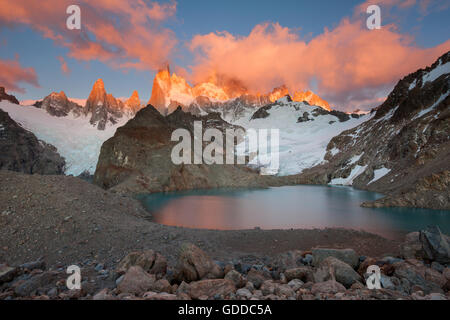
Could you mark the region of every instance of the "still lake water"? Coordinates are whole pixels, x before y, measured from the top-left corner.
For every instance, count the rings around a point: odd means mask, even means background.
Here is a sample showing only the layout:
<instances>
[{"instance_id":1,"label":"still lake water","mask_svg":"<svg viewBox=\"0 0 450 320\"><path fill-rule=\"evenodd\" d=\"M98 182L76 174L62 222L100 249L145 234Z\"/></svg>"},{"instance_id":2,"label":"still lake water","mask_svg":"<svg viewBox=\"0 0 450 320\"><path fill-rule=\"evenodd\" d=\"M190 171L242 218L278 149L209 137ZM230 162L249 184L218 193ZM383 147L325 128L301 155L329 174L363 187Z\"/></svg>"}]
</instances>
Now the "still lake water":
<instances>
[{"instance_id":1,"label":"still lake water","mask_svg":"<svg viewBox=\"0 0 450 320\"><path fill-rule=\"evenodd\" d=\"M417 231L429 225L438 225L444 233L450 233L450 211L403 208L363 208L359 206L363 201L375 200L383 196L376 193L357 190L349 187L300 185L265 189L222 189L150 194L138 196L147 210L152 213L153 221L161 224L191 228L228 230L251 229L258 227L262 229L284 229L297 228L310 229L315 228L338 227L369 231L390 238L395 238L409 231Z\"/></svg>"}]
</instances>

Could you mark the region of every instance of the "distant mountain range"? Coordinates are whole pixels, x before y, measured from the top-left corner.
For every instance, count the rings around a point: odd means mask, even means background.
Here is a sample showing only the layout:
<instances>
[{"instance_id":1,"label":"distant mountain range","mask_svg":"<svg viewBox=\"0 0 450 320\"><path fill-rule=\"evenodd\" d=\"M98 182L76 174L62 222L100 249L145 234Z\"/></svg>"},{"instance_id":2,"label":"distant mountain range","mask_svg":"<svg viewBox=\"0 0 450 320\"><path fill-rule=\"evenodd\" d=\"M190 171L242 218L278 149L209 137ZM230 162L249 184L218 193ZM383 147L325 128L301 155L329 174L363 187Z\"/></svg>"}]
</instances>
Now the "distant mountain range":
<instances>
[{"instance_id":1,"label":"distant mountain range","mask_svg":"<svg viewBox=\"0 0 450 320\"><path fill-rule=\"evenodd\" d=\"M367 114L359 112L350 114L330 109L327 102L310 92L295 92L292 96L284 86L275 89L269 94L249 94L245 88L237 82L205 82L192 87L182 78L166 69L156 75L149 105L144 108L136 91L127 99L118 99L107 92L101 79L96 81L86 102L68 98L64 92L53 93L29 106L19 105L17 99L0 88L0 109L7 112L10 118L34 134L36 138L54 146L65 159L65 173L76 175L84 173L95 174L96 183L107 188L113 187L131 192L178 190L201 187L237 186L236 178L240 173L245 179L239 186L253 186L254 174L262 168L228 168L222 172L220 167L193 166L188 168L168 165L167 152L173 144L169 138L169 132L177 126L186 127L189 121L199 120L210 126L264 129L276 128L280 130L280 167L278 178L256 179L262 185L275 185L296 183L348 185L389 195L365 206L405 206L450 209L450 51L442 56L431 66L417 71L400 80L385 102ZM158 166L160 157L164 158L161 168L167 168L164 174Z\"/></svg>"}]
</instances>

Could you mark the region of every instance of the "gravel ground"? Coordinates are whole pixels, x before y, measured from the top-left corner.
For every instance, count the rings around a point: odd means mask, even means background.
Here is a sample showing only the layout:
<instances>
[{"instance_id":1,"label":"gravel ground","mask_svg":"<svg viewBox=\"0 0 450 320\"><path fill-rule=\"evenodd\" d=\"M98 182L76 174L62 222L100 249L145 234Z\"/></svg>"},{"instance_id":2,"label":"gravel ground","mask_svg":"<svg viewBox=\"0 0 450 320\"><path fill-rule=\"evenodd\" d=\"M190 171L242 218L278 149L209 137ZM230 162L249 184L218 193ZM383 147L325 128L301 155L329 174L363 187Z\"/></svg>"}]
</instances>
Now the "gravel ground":
<instances>
[{"instance_id":1,"label":"gravel ground","mask_svg":"<svg viewBox=\"0 0 450 320\"><path fill-rule=\"evenodd\" d=\"M239 260L253 262L293 249L308 250L314 247L345 248L353 248L359 255L376 256L388 253L397 254L399 241L385 239L379 236L364 232L344 229L282 230L257 230L227 231L203 230L164 226L151 222L149 215L137 200L110 192L75 177L30 175L0 170L0 262L17 265L43 257L49 266L62 266L92 260L114 265L131 251L142 249L152 249L162 252L172 264L180 245L185 242L191 242L203 249L216 260L223 261Z\"/></svg>"}]
</instances>

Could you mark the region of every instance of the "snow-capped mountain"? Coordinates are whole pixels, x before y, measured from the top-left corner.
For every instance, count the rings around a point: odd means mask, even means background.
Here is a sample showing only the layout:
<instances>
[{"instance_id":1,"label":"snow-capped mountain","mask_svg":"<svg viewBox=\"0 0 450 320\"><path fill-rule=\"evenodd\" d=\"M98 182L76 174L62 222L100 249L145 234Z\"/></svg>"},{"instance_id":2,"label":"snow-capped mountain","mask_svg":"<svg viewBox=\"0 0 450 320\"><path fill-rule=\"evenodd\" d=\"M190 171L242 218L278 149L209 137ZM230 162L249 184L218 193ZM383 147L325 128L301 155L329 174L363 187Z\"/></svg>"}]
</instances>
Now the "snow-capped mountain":
<instances>
[{"instance_id":1,"label":"snow-capped mountain","mask_svg":"<svg viewBox=\"0 0 450 320\"><path fill-rule=\"evenodd\" d=\"M342 132L358 125L369 119L370 115L345 114L347 113L336 111L329 111L317 106L312 106L305 102L299 102L293 101L288 95L273 103L260 108L255 112L246 114L235 121L228 121L234 125L240 126L246 129L278 129L280 138L279 153L280 169L277 175L291 175L300 173L305 169L310 168L323 162L327 151L327 145L332 138Z\"/></svg>"},{"instance_id":2,"label":"snow-capped mountain","mask_svg":"<svg viewBox=\"0 0 450 320\"><path fill-rule=\"evenodd\" d=\"M170 74L169 66L156 74L153 84L151 97L148 103L155 107L161 114L166 115L176 110L178 106L182 106L183 110L194 114L201 115L211 112L220 112L224 119L229 118L237 119L242 114L254 111L257 108L274 102L280 98L290 94L287 86L281 86L274 89L270 93L264 94L252 94L241 84L236 81L229 80L226 82L218 84L215 80L199 83L192 88L184 78L174 73ZM310 91L302 92L297 90L292 97L293 100L300 102L305 101L309 103L323 108L327 110L331 110L329 103Z\"/></svg>"},{"instance_id":3,"label":"snow-capped mountain","mask_svg":"<svg viewBox=\"0 0 450 320\"><path fill-rule=\"evenodd\" d=\"M57 93L58 92L53 92L41 101L37 101L32 105L43 109L53 116L60 117L64 117L71 113L80 116L83 112L83 107L76 103L69 100L66 95L62 90L61 92Z\"/></svg>"},{"instance_id":4,"label":"snow-capped mountain","mask_svg":"<svg viewBox=\"0 0 450 320\"><path fill-rule=\"evenodd\" d=\"M116 124L123 117L131 118L140 108L140 101L137 92L132 95L129 100L125 103L120 100L115 98L112 94L107 93L102 79L98 79L95 83L85 105L84 112L87 115L91 115L90 122L92 125L96 125L99 130L104 130L107 123Z\"/></svg>"},{"instance_id":5,"label":"snow-capped mountain","mask_svg":"<svg viewBox=\"0 0 450 320\"><path fill-rule=\"evenodd\" d=\"M305 172L304 180L320 183L342 184L384 193L390 195L369 205L380 206L405 206L450 209L450 203L450 72L450 52L446 52L432 66L416 71L399 81L384 103L372 111L370 120L333 138L327 146L326 163Z\"/></svg>"}]
</instances>

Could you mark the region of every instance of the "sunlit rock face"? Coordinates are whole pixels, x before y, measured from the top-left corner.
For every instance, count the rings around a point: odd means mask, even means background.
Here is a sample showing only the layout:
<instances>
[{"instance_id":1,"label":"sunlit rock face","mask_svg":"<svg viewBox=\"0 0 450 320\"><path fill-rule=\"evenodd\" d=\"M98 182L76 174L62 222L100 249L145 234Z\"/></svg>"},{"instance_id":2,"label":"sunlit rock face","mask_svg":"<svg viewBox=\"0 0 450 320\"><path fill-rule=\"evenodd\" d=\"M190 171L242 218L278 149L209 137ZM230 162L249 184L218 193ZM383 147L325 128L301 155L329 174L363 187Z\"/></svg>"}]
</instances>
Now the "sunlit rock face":
<instances>
[{"instance_id":1,"label":"sunlit rock face","mask_svg":"<svg viewBox=\"0 0 450 320\"><path fill-rule=\"evenodd\" d=\"M130 98L125 101L125 108L134 113L135 113L142 108L141 103L138 92L135 90L134 90Z\"/></svg>"},{"instance_id":2,"label":"sunlit rock face","mask_svg":"<svg viewBox=\"0 0 450 320\"><path fill-rule=\"evenodd\" d=\"M58 93L57 92L53 92L42 100L34 105L47 111L50 115L58 117L62 117L66 116L71 112L76 115L80 115L82 113L83 107L74 102L70 101L67 97L65 93L62 91Z\"/></svg>"},{"instance_id":3,"label":"sunlit rock face","mask_svg":"<svg viewBox=\"0 0 450 320\"><path fill-rule=\"evenodd\" d=\"M102 79L98 79L95 83L90 94L85 106L84 111L85 114L90 116L90 123L95 126L100 130L104 130L108 122L116 124L119 118L121 118L125 115L132 115L140 108L136 107L137 110L127 108L129 105L116 98L111 94L107 93ZM130 99L136 100L133 96ZM137 100L139 100L138 96Z\"/></svg>"},{"instance_id":4,"label":"sunlit rock face","mask_svg":"<svg viewBox=\"0 0 450 320\"><path fill-rule=\"evenodd\" d=\"M307 102L311 105L319 106L326 110L331 111L331 108L328 102L324 100L314 93L310 91L304 91L306 92L298 91L294 93L293 98L292 96L293 101L302 102Z\"/></svg>"},{"instance_id":5,"label":"sunlit rock face","mask_svg":"<svg viewBox=\"0 0 450 320\"><path fill-rule=\"evenodd\" d=\"M260 107L272 103L285 96L290 94L288 89L285 85L275 88L270 93L250 92L240 81L233 79L227 79L213 76L204 81L191 87L185 79L175 73L171 74L168 66L158 72L155 77L153 84L152 94L148 103L155 107L161 114L166 115L172 113L179 105L185 110L192 113L203 114L209 112L209 108L216 109L212 112L217 112L223 104L228 104L233 101L241 105L244 104L248 107ZM331 109L327 101L323 100L318 96L310 91L302 92L297 90L294 100L300 102L305 101L313 105L319 106L329 111Z\"/></svg>"}]
</instances>

